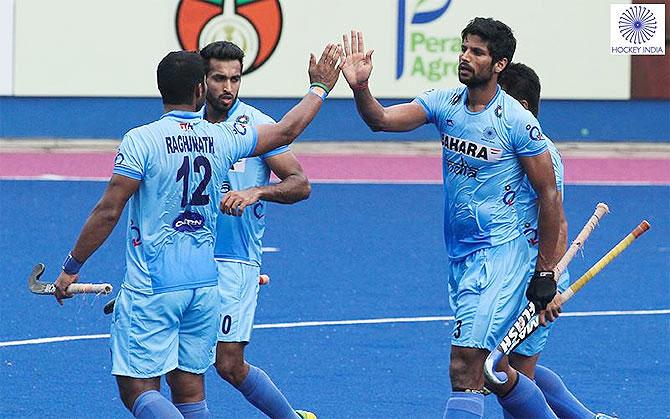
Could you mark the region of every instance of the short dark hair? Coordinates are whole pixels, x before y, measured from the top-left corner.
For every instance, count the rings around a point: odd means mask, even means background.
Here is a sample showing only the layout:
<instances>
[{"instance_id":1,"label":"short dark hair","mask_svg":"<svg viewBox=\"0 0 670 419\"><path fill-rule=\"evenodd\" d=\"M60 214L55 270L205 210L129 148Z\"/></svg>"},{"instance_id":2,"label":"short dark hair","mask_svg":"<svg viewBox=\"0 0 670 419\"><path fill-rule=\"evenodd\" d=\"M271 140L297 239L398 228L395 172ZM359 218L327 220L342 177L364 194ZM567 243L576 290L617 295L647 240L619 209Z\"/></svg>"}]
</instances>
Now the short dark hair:
<instances>
[{"instance_id":1,"label":"short dark hair","mask_svg":"<svg viewBox=\"0 0 670 419\"><path fill-rule=\"evenodd\" d=\"M233 43L228 41L215 41L204 47L200 52L201 57L205 60L206 68L206 73L209 73L210 69L209 63L212 58L226 61L237 60L240 62L241 70L243 69L243 59L245 55L243 50Z\"/></svg>"},{"instance_id":2,"label":"short dark hair","mask_svg":"<svg viewBox=\"0 0 670 419\"><path fill-rule=\"evenodd\" d=\"M494 63L503 58L507 58L511 63L516 47L516 40L510 27L502 22L489 18L476 17L468 23L461 33L463 41L467 35L476 35L486 42L490 51Z\"/></svg>"},{"instance_id":3,"label":"short dark hair","mask_svg":"<svg viewBox=\"0 0 670 419\"><path fill-rule=\"evenodd\" d=\"M157 68L157 81L159 90L164 104L180 105L181 104L190 104L193 98L194 90L197 85L204 82L205 72L205 68L203 60L201 56L195 52L181 51L174 51L169 53L162 59Z\"/></svg>"},{"instance_id":4,"label":"short dark hair","mask_svg":"<svg viewBox=\"0 0 670 419\"><path fill-rule=\"evenodd\" d=\"M529 110L537 119L539 111L539 107L541 88L540 79L533 69L521 63L510 63L505 71L499 77L498 82L503 89L510 95L519 101L524 100L528 102Z\"/></svg>"}]
</instances>

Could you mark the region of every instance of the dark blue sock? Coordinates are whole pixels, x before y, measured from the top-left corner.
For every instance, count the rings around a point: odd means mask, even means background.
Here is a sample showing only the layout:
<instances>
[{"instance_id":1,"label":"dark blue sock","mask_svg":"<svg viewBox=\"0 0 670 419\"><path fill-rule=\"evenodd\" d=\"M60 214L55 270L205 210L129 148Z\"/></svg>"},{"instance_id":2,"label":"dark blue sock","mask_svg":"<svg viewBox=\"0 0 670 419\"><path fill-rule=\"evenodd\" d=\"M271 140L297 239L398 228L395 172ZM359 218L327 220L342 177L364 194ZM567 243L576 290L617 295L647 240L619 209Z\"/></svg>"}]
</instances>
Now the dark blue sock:
<instances>
[{"instance_id":1,"label":"dark blue sock","mask_svg":"<svg viewBox=\"0 0 670 419\"><path fill-rule=\"evenodd\" d=\"M282 419L300 419L286 399L264 371L252 365L249 365L249 372L246 378L237 388L249 402L271 418Z\"/></svg>"},{"instance_id":2,"label":"dark blue sock","mask_svg":"<svg viewBox=\"0 0 670 419\"><path fill-rule=\"evenodd\" d=\"M170 401L155 390L150 390L139 395L135 401L132 410L132 414L139 419L182 419L183 417L179 411Z\"/></svg>"},{"instance_id":3,"label":"dark blue sock","mask_svg":"<svg viewBox=\"0 0 670 419\"><path fill-rule=\"evenodd\" d=\"M567 388L560 377L554 372L548 368L541 365L536 365L535 378L536 383L543 393L548 403L556 414L560 417L566 417L578 419L585 418L591 419L596 415L586 408Z\"/></svg>"},{"instance_id":4,"label":"dark blue sock","mask_svg":"<svg viewBox=\"0 0 670 419\"><path fill-rule=\"evenodd\" d=\"M207 406L206 400L203 400L199 402L189 403L175 403L176 408L180 411L185 419L209 419L212 417L210 412Z\"/></svg>"},{"instance_id":5,"label":"dark blue sock","mask_svg":"<svg viewBox=\"0 0 670 419\"><path fill-rule=\"evenodd\" d=\"M483 418L484 406L484 395L479 393L461 392L453 391L447 403L444 415L444 419L479 419Z\"/></svg>"},{"instance_id":6,"label":"dark blue sock","mask_svg":"<svg viewBox=\"0 0 670 419\"><path fill-rule=\"evenodd\" d=\"M515 418L520 419L542 419L547 418L556 419L557 417L548 405L542 393L535 383L521 373L518 373L518 381L512 390L504 397L498 397L498 401L503 408L505 410Z\"/></svg>"}]
</instances>

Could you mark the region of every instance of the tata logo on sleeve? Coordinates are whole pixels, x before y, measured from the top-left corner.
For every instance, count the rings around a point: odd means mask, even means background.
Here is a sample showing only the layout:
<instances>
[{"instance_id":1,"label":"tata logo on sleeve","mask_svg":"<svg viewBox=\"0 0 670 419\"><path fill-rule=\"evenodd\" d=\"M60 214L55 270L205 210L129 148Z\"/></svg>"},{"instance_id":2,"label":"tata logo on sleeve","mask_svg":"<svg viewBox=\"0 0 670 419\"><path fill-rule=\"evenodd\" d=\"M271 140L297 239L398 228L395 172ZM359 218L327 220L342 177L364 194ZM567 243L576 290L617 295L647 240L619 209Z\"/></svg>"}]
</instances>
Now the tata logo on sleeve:
<instances>
[{"instance_id":1,"label":"tata logo on sleeve","mask_svg":"<svg viewBox=\"0 0 670 419\"><path fill-rule=\"evenodd\" d=\"M227 41L232 42L241 48L245 53L245 65L244 74L250 73L261 67L273 54L278 44L281 35L283 23L281 7L278 0L179 0L176 19L176 29L181 47L185 50L196 51L215 41Z\"/></svg>"}]
</instances>

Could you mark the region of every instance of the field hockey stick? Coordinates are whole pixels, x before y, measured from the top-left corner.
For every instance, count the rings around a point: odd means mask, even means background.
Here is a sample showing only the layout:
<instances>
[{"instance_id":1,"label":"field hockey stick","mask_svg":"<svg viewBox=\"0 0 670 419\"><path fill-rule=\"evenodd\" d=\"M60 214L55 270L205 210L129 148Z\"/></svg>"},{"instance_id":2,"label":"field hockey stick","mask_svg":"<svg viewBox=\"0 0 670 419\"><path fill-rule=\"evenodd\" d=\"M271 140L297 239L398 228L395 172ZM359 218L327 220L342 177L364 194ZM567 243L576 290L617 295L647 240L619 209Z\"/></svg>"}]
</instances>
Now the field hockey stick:
<instances>
[{"instance_id":1,"label":"field hockey stick","mask_svg":"<svg viewBox=\"0 0 670 419\"><path fill-rule=\"evenodd\" d=\"M52 295L56 292L56 287L54 283L45 282L39 280L45 270L45 264L40 263L35 265L28 279L28 286L31 292L41 295ZM105 283L73 283L67 288L67 292L74 294L90 293L97 294L107 294L111 293L113 288L111 284Z\"/></svg>"},{"instance_id":2,"label":"field hockey stick","mask_svg":"<svg viewBox=\"0 0 670 419\"><path fill-rule=\"evenodd\" d=\"M115 303L116 298L114 298L107 302L103 308L103 312L107 315L112 313L114 309ZM259 285L263 286L269 284L270 280L270 279L269 275L265 274L261 274L259 277Z\"/></svg>"},{"instance_id":3,"label":"field hockey stick","mask_svg":"<svg viewBox=\"0 0 670 419\"><path fill-rule=\"evenodd\" d=\"M650 224L645 219L633 230L566 290L561 296L562 304L568 300L599 272L625 249L636 239L650 228ZM533 314L523 318L526 323L525 327L521 326L517 329L517 333L526 335L514 342L509 343L507 335L502 343L489 356L486 361L484 370L486 377L496 384L503 384L507 381L507 377L505 373L494 370L502 356L506 355L531 334L539 328L539 319L537 315ZM522 318L520 317L517 322Z\"/></svg>"},{"instance_id":4,"label":"field hockey stick","mask_svg":"<svg viewBox=\"0 0 670 419\"><path fill-rule=\"evenodd\" d=\"M531 302L529 302L501 342L489 355L485 362L484 371L487 378L494 383L503 384L507 381L507 376L502 372L496 372L497 365L503 356L507 355L535 330L539 327L539 319L536 315L535 305ZM559 278L565 270L576 254L583 246L586 241L599 222L609 211L608 206L604 203L598 203L593 213L569 247L566 252L557 264L555 270L555 278Z\"/></svg>"},{"instance_id":5,"label":"field hockey stick","mask_svg":"<svg viewBox=\"0 0 670 419\"><path fill-rule=\"evenodd\" d=\"M613 248L567 289L566 291L561 294L561 302L565 303L588 282L624 250L636 239L646 232L650 227L649 221L643 220L640 224Z\"/></svg>"}]
</instances>

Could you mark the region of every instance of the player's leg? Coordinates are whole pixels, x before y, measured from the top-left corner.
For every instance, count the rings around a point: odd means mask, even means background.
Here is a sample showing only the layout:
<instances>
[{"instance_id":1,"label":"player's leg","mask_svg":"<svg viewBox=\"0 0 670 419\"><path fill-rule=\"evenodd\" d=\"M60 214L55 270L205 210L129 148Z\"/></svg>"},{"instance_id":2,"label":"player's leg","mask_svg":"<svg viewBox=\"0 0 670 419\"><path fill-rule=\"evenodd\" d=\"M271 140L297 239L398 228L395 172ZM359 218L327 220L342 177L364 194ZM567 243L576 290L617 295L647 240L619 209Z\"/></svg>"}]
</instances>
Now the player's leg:
<instances>
[{"instance_id":1,"label":"player's leg","mask_svg":"<svg viewBox=\"0 0 670 419\"><path fill-rule=\"evenodd\" d=\"M497 276L497 281L501 281L505 284L500 290L502 294L491 299L490 305L494 307L497 313L495 317L498 321L494 322L495 326L491 328L492 344L486 348L491 350L499 343L518 317L518 309L524 302L527 285L528 261L528 244L524 236L522 236L505 244L491 249L487 264L488 269L496 270L493 276ZM531 417L538 418L556 418L555 414L551 409L541 391L533 381L523 374L514 373L510 376L509 371L514 371L506 358L498 370L506 370L510 379L502 386L497 386L492 383L486 383L489 388L498 396L498 400L503 408L517 418Z\"/></svg>"},{"instance_id":2,"label":"player's leg","mask_svg":"<svg viewBox=\"0 0 670 419\"><path fill-rule=\"evenodd\" d=\"M559 376L548 368L537 365L540 355L547 343L548 337L555 323L551 322L545 327L541 327L516 348L509 358L510 363L516 370L521 372L531 379L535 380L536 385L540 388L552 410L560 417L581 418L594 418L594 413L588 410L567 388ZM561 277L557 288L562 293L570 284L569 273L565 272ZM523 301L522 308L527 304L527 300Z\"/></svg>"},{"instance_id":3,"label":"player's leg","mask_svg":"<svg viewBox=\"0 0 670 419\"><path fill-rule=\"evenodd\" d=\"M461 261L451 262L448 270L450 302L455 314L455 323L452 339L452 362L450 370L453 391L445 412L445 417L456 418L474 418L483 416L483 363L489 351L494 348L513 323L525 291L528 251L525 238L519 237L507 243L475 252ZM517 417L554 417L539 389L529 380L514 372L504 361L501 365L511 378L504 386L486 385L503 399L504 406Z\"/></svg>"},{"instance_id":4,"label":"player's leg","mask_svg":"<svg viewBox=\"0 0 670 419\"><path fill-rule=\"evenodd\" d=\"M141 294L123 288L118 296L111 327L112 374L116 376L119 392L124 405L138 418L183 418L181 414L171 402L160 394L160 376L177 367L177 331L179 304L182 297L179 292L150 295Z\"/></svg>"},{"instance_id":5,"label":"player's leg","mask_svg":"<svg viewBox=\"0 0 670 419\"><path fill-rule=\"evenodd\" d=\"M207 404L204 386L204 374L214 362L214 352L216 341L216 330L218 326L218 304L219 300L217 286L192 289L192 297L187 307L183 310L179 330L178 367L167 375L168 383L172 390L172 401L186 419L203 419L211 417Z\"/></svg>"},{"instance_id":6,"label":"player's leg","mask_svg":"<svg viewBox=\"0 0 670 419\"><path fill-rule=\"evenodd\" d=\"M234 387L253 405L267 415L274 418L299 418L287 399L263 370L246 362L244 352L246 345L250 340L257 303L259 288L258 278L260 273L260 268L242 263L230 262L218 262L219 276L219 293L221 300L220 313L220 322L217 334L216 359L216 369L219 375Z\"/></svg>"},{"instance_id":7,"label":"player's leg","mask_svg":"<svg viewBox=\"0 0 670 419\"><path fill-rule=\"evenodd\" d=\"M211 417L206 401L204 385L204 378L203 374L196 374L177 369L170 372L166 375L166 379L172 391L172 401L176 407L186 419L206 419Z\"/></svg>"}]
</instances>

